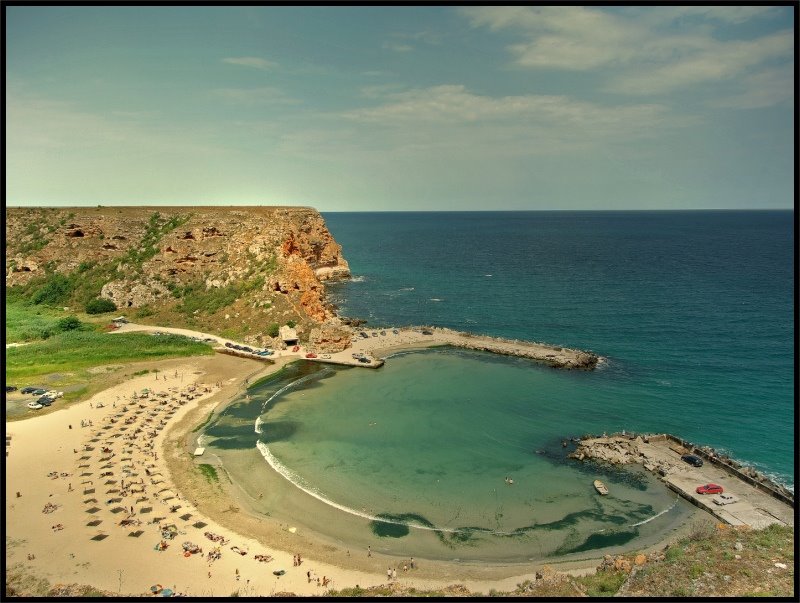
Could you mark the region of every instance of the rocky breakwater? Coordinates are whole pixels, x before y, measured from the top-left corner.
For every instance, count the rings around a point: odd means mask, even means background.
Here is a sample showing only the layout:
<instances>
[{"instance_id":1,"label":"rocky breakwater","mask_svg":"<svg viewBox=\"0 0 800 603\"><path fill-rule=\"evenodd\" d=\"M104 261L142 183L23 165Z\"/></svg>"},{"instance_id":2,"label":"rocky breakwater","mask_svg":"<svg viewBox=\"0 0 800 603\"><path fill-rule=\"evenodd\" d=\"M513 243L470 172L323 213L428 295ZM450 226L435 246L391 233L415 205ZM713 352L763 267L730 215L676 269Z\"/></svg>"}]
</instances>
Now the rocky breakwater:
<instances>
[{"instance_id":1,"label":"rocky breakwater","mask_svg":"<svg viewBox=\"0 0 800 603\"><path fill-rule=\"evenodd\" d=\"M257 345L266 340L271 324L295 323L301 337L323 322L337 320L332 306L326 302L324 280L349 277L349 266L319 213L310 207L73 207L69 208L6 208L6 286L17 287L30 298L46 294L46 302L77 309L98 296L113 301L121 313L127 312L139 322L187 326L213 332L229 331L229 335Z\"/></svg>"},{"instance_id":2,"label":"rocky breakwater","mask_svg":"<svg viewBox=\"0 0 800 603\"><path fill-rule=\"evenodd\" d=\"M640 435L633 439L621 436L594 438L580 441L575 451L567 456L581 461L589 459L614 464L646 463L648 459L638 448L643 441Z\"/></svg>"},{"instance_id":3,"label":"rocky breakwater","mask_svg":"<svg viewBox=\"0 0 800 603\"><path fill-rule=\"evenodd\" d=\"M555 368L582 370L593 370L598 364L600 357L590 352L557 346L534 342L476 335L470 333L458 332L449 329L434 327L428 327L434 338L453 346L505 355L531 359Z\"/></svg>"}]
</instances>

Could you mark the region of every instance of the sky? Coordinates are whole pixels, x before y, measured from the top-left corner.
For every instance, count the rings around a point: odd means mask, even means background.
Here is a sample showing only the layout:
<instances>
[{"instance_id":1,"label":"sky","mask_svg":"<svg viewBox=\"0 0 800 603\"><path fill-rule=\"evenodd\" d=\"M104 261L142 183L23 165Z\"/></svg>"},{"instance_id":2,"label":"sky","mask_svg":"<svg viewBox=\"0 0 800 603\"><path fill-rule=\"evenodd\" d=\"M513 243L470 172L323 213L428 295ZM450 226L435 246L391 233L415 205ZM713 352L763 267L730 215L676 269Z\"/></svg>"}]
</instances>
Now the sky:
<instances>
[{"instance_id":1,"label":"sky","mask_svg":"<svg viewBox=\"0 0 800 603\"><path fill-rule=\"evenodd\" d=\"M792 208L794 201L794 6L379 6L375 7L249 6L3 6L6 14L6 204L14 206L127 205L305 205L324 211L701 209Z\"/></svg>"}]
</instances>

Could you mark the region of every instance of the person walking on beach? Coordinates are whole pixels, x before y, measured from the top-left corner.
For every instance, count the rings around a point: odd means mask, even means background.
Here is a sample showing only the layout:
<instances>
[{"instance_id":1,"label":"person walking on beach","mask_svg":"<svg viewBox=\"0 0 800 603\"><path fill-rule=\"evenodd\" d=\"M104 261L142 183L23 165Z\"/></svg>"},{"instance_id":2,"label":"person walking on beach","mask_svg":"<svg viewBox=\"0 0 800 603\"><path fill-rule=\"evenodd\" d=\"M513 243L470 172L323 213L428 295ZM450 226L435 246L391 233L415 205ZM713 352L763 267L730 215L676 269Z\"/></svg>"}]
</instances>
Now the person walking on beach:
<instances>
[{"instance_id":1,"label":"person walking on beach","mask_svg":"<svg viewBox=\"0 0 800 603\"><path fill-rule=\"evenodd\" d=\"M414 559L412 556L410 559L410 568L413 569L414 569L415 565L414 564Z\"/></svg>"},{"instance_id":2,"label":"person walking on beach","mask_svg":"<svg viewBox=\"0 0 800 603\"><path fill-rule=\"evenodd\" d=\"M311 570L307 571L307 578L309 584L311 581Z\"/></svg>"},{"instance_id":3,"label":"person walking on beach","mask_svg":"<svg viewBox=\"0 0 800 603\"><path fill-rule=\"evenodd\" d=\"M391 581L392 577L392 572L391 568L387 568L387 580Z\"/></svg>"},{"instance_id":4,"label":"person walking on beach","mask_svg":"<svg viewBox=\"0 0 800 603\"><path fill-rule=\"evenodd\" d=\"M368 546L368 557L371 557L371 549L369 545Z\"/></svg>"},{"instance_id":5,"label":"person walking on beach","mask_svg":"<svg viewBox=\"0 0 800 603\"><path fill-rule=\"evenodd\" d=\"M392 571L392 579L395 580L397 579L397 575L396 568L393 568Z\"/></svg>"}]
</instances>

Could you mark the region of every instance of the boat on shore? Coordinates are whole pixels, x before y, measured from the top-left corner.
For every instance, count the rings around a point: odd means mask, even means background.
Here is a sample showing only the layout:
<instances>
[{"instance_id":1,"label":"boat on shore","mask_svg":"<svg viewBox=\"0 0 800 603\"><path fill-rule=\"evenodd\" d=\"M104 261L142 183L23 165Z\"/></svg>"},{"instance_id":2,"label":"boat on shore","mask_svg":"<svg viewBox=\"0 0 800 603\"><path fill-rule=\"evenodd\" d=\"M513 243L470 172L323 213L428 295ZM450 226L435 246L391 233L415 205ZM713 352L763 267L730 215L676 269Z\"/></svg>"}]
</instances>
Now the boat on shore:
<instances>
[{"instance_id":1,"label":"boat on shore","mask_svg":"<svg viewBox=\"0 0 800 603\"><path fill-rule=\"evenodd\" d=\"M593 484L598 493L602 495L608 495L609 491L607 487L602 481L598 480L594 480Z\"/></svg>"}]
</instances>

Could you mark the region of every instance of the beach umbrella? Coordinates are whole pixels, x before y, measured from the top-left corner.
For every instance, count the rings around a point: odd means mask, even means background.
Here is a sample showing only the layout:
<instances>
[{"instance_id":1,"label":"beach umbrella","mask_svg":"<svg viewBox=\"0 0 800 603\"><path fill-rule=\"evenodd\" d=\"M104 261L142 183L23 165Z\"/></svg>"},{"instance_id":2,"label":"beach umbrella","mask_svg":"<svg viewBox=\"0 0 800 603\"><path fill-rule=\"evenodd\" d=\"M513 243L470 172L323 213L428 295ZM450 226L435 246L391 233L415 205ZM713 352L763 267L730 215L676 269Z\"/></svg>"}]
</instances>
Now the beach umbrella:
<instances>
[{"instance_id":1,"label":"beach umbrella","mask_svg":"<svg viewBox=\"0 0 800 603\"><path fill-rule=\"evenodd\" d=\"M138 538L145 532L142 530L137 530L132 532L131 532L127 535L130 537Z\"/></svg>"},{"instance_id":2,"label":"beach umbrella","mask_svg":"<svg viewBox=\"0 0 800 603\"><path fill-rule=\"evenodd\" d=\"M96 513L97 511L102 510L98 507L94 506L91 508L86 510L87 513L92 514Z\"/></svg>"},{"instance_id":3,"label":"beach umbrella","mask_svg":"<svg viewBox=\"0 0 800 603\"><path fill-rule=\"evenodd\" d=\"M198 529L201 529L207 526L208 525L207 523L200 521L198 521L191 525L194 525L192 526Z\"/></svg>"},{"instance_id":4,"label":"beach umbrella","mask_svg":"<svg viewBox=\"0 0 800 603\"><path fill-rule=\"evenodd\" d=\"M150 591L154 593L160 592L161 591L163 587L159 584L158 584L150 587Z\"/></svg>"},{"instance_id":5,"label":"beach umbrella","mask_svg":"<svg viewBox=\"0 0 800 603\"><path fill-rule=\"evenodd\" d=\"M187 521L193 516L189 513L185 513L184 515L180 516L180 520L181 519L185 521Z\"/></svg>"},{"instance_id":6,"label":"beach umbrella","mask_svg":"<svg viewBox=\"0 0 800 603\"><path fill-rule=\"evenodd\" d=\"M164 597L170 597L173 595L173 591L171 589L167 588L166 588L162 590L160 594Z\"/></svg>"},{"instance_id":7,"label":"beach umbrella","mask_svg":"<svg viewBox=\"0 0 800 603\"><path fill-rule=\"evenodd\" d=\"M112 509L111 508L111 512L115 514L121 512L125 511L125 509L123 507L119 507L119 506Z\"/></svg>"},{"instance_id":8,"label":"beach umbrella","mask_svg":"<svg viewBox=\"0 0 800 603\"><path fill-rule=\"evenodd\" d=\"M99 519L94 519L94 520L87 523L86 525L88 526L95 527L103 522Z\"/></svg>"},{"instance_id":9,"label":"beach umbrella","mask_svg":"<svg viewBox=\"0 0 800 603\"><path fill-rule=\"evenodd\" d=\"M106 534L98 534L90 539L90 540L95 541L99 541L103 540L109 536Z\"/></svg>"}]
</instances>

